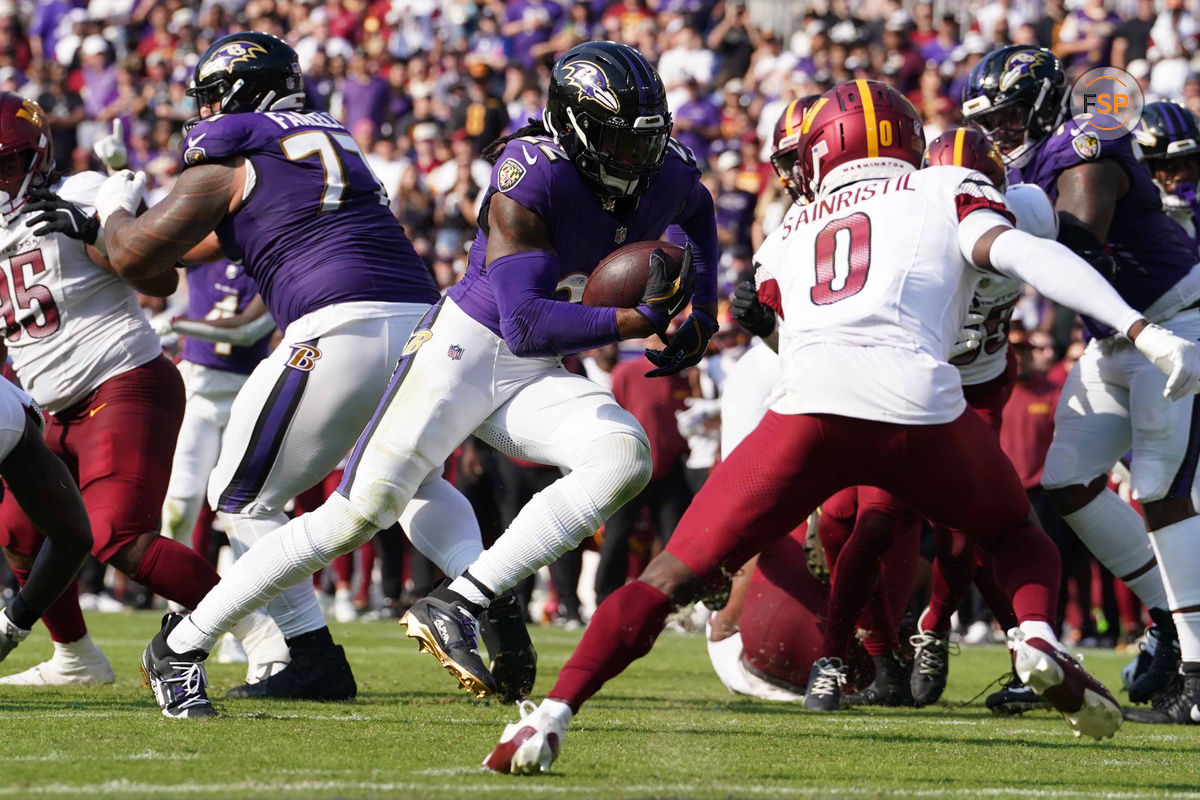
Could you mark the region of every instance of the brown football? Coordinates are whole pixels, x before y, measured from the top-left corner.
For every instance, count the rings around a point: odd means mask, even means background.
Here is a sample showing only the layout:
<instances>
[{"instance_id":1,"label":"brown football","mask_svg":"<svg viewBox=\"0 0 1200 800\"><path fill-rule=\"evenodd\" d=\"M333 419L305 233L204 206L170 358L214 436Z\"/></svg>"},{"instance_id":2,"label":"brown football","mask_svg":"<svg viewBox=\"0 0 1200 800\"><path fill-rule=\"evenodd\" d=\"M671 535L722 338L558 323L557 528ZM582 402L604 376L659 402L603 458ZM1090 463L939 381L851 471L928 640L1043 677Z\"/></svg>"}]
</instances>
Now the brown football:
<instances>
[{"instance_id":1,"label":"brown football","mask_svg":"<svg viewBox=\"0 0 1200 800\"><path fill-rule=\"evenodd\" d=\"M613 252L594 269L584 289L582 300L583 306L633 308L639 305L644 294L650 266L650 253L657 248L661 248L666 256L668 273L672 278L678 275L682 266L683 248L664 241L648 241L628 244Z\"/></svg>"}]
</instances>

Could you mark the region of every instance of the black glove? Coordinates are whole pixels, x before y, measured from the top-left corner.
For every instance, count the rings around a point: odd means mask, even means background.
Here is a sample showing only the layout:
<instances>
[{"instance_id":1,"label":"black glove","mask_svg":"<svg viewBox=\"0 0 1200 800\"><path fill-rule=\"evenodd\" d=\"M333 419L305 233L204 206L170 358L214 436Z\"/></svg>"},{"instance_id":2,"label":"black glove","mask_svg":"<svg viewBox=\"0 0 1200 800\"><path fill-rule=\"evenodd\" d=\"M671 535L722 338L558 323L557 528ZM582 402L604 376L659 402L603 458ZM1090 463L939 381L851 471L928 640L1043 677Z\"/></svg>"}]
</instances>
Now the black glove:
<instances>
[{"instance_id":1,"label":"black glove","mask_svg":"<svg viewBox=\"0 0 1200 800\"><path fill-rule=\"evenodd\" d=\"M89 216L84 210L50 192L41 191L31 193L31 200L24 206L27 212L40 212L25 222L27 227L34 228L33 233L37 236L43 236L53 233L60 233L93 246L100 235L100 226L98 218L94 215Z\"/></svg>"},{"instance_id":2,"label":"black glove","mask_svg":"<svg viewBox=\"0 0 1200 800\"><path fill-rule=\"evenodd\" d=\"M731 311L734 319L751 334L762 337L768 336L776 329L776 316L774 310L767 306L762 305L759 300L754 282L750 281L742 281L737 286L731 302Z\"/></svg>"},{"instance_id":3,"label":"black glove","mask_svg":"<svg viewBox=\"0 0 1200 800\"><path fill-rule=\"evenodd\" d=\"M707 313L699 309L695 309L671 338L666 348L662 350L646 349L645 355L657 368L646 373L646 377L660 377L674 374L700 362L706 353L709 341L718 328L718 322Z\"/></svg>"},{"instance_id":4,"label":"black glove","mask_svg":"<svg viewBox=\"0 0 1200 800\"><path fill-rule=\"evenodd\" d=\"M661 248L657 248L650 253L650 267L642 302L636 310L649 321L663 338L671 320L691 302L694 286L694 274L692 266L692 248L689 242L685 246L680 272L678 278L670 278L666 272L667 263L665 254Z\"/></svg>"}]
</instances>

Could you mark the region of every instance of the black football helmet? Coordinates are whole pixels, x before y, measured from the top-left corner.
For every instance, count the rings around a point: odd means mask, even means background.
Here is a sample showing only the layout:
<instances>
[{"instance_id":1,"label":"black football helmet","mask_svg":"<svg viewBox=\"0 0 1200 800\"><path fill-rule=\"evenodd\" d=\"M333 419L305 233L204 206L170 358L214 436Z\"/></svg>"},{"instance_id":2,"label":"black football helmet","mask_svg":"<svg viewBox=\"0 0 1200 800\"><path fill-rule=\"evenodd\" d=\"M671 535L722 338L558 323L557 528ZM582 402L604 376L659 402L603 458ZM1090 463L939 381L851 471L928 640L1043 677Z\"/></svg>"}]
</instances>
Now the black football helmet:
<instances>
[{"instance_id":1,"label":"black football helmet","mask_svg":"<svg viewBox=\"0 0 1200 800\"><path fill-rule=\"evenodd\" d=\"M220 113L237 113L301 108L304 104L304 86L297 54L286 42L272 35L258 32L244 32L227 35L214 42L198 60L187 94L195 98L199 107L218 105Z\"/></svg>"},{"instance_id":2,"label":"black football helmet","mask_svg":"<svg viewBox=\"0 0 1200 800\"><path fill-rule=\"evenodd\" d=\"M965 120L988 136L996 145L1008 166L1020 167L1026 164L1040 142L1049 136L1063 119L1066 94L1066 77L1060 60L1049 49L1020 45L1010 45L991 52L978 62L972 70L963 91L962 109Z\"/></svg>"},{"instance_id":3,"label":"black football helmet","mask_svg":"<svg viewBox=\"0 0 1200 800\"><path fill-rule=\"evenodd\" d=\"M1150 163L1188 156L1194 156L1200 152L1200 132L1195 115L1186 107L1176 101L1163 100L1146 104L1134 133L1142 151L1144 160Z\"/></svg>"},{"instance_id":4,"label":"black football helmet","mask_svg":"<svg viewBox=\"0 0 1200 800\"><path fill-rule=\"evenodd\" d=\"M581 174L600 196L610 199L641 196L662 167L672 127L665 91L658 73L636 49L610 40L580 44L563 55L553 68L543 122Z\"/></svg>"}]
</instances>

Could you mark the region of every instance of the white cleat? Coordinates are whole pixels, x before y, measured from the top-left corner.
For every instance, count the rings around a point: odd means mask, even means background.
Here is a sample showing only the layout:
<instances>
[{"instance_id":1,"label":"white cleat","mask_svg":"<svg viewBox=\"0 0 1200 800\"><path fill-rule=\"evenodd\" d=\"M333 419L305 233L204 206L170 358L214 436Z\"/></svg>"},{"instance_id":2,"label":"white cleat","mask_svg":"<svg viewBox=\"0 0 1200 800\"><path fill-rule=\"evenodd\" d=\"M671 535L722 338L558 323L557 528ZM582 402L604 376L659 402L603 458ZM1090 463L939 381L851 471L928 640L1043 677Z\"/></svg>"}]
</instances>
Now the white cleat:
<instances>
[{"instance_id":1,"label":"white cleat","mask_svg":"<svg viewBox=\"0 0 1200 800\"><path fill-rule=\"evenodd\" d=\"M1086 671L1073 656L1044 639L1036 637L1024 637L1018 629L1009 632L1011 648L1014 654L1014 668L1019 678L1061 713L1076 736L1085 735L1097 740L1112 737L1122 722L1122 711L1116 700L1106 688Z\"/></svg>"},{"instance_id":2,"label":"white cleat","mask_svg":"<svg viewBox=\"0 0 1200 800\"><path fill-rule=\"evenodd\" d=\"M86 636L83 640L64 645L56 643L54 655L48 660L21 672L0 678L0 685L31 686L89 686L109 684L115 682L115 675L109 662L103 652Z\"/></svg>"},{"instance_id":3,"label":"white cleat","mask_svg":"<svg viewBox=\"0 0 1200 800\"><path fill-rule=\"evenodd\" d=\"M498 772L516 774L539 774L547 772L558 756L567 727L573 714L567 705L558 701L546 700L539 707L529 701L522 701L518 706L522 717L520 721L506 726L499 743L483 763L484 768Z\"/></svg>"}]
</instances>

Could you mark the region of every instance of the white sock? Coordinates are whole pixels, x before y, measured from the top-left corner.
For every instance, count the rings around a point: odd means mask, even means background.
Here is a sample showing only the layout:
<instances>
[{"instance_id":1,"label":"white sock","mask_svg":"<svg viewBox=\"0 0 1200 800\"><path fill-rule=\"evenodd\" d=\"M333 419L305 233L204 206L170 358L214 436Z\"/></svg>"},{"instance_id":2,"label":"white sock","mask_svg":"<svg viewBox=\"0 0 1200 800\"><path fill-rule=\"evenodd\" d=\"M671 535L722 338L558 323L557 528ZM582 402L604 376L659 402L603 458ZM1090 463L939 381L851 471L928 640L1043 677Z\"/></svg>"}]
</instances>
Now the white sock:
<instances>
[{"instance_id":1,"label":"white sock","mask_svg":"<svg viewBox=\"0 0 1200 800\"><path fill-rule=\"evenodd\" d=\"M493 598L484 593L476 584L464 576L460 576L451 582L448 588L470 602L483 608L487 608Z\"/></svg>"},{"instance_id":2,"label":"white sock","mask_svg":"<svg viewBox=\"0 0 1200 800\"><path fill-rule=\"evenodd\" d=\"M401 515L399 521L413 545L451 578L459 577L479 556L483 550L479 525L473 510L465 497L444 479L437 478L420 487Z\"/></svg>"},{"instance_id":3,"label":"white sock","mask_svg":"<svg viewBox=\"0 0 1200 800\"><path fill-rule=\"evenodd\" d=\"M283 634L272 618L260 609L256 609L231 626L231 631L241 643L251 667L265 663L290 661L290 652Z\"/></svg>"},{"instance_id":4,"label":"white sock","mask_svg":"<svg viewBox=\"0 0 1200 800\"><path fill-rule=\"evenodd\" d=\"M1130 505L1124 502L1111 490L1105 489L1084 507L1063 517L1099 562L1116 576L1120 577L1148 608L1167 608L1167 598L1158 566L1128 580L1123 577L1136 572L1156 557L1146 532L1144 520Z\"/></svg>"},{"instance_id":5,"label":"white sock","mask_svg":"<svg viewBox=\"0 0 1200 800\"><path fill-rule=\"evenodd\" d=\"M211 649L213 642L239 619L275 597L287 588L299 585L339 555L351 551L371 538L379 530L355 512L341 495L335 493L318 509L295 519L261 539L242 556L201 602L187 620L197 633L212 639L204 649ZM283 634L289 637L325 626L323 615L320 625L293 633L283 624L279 624ZM176 632L185 626L182 622L167 642L175 650ZM308 597L313 598L311 586L303 585ZM195 634L179 633L180 641Z\"/></svg>"},{"instance_id":6,"label":"white sock","mask_svg":"<svg viewBox=\"0 0 1200 800\"><path fill-rule=\"evenodd\" d=\"M184 653L199 649L207 653L212 650L221 634L213 634L199 628L192 620L191 615L188 615L176 626L168 636L166 642L169 648L176 653ZM216 591L219 586L211 590Z\"/></svg>"},{"instance_id":7,"label":"white sock","mask_svg":"<svg viewBox=\"0 0 1200 800\"><path fill-rule=\"evenodd\" d=\"M471 575L496 594L504 592L542 567L552 563L598 529L611 513L638 494L649 480L651 468L649 449L644 440L624 433L604 436L589 447L586 456L569 473L532 497L503 534L470 567Z\"/></svg>"},{"instance_id":8,"label":"white sock","mask_svg":"<svg viewBox=\"0 0 1200 800\"><path fill-rule=\"evenodd\" d=\"M290 585L274 595L265 609L275 621L284 636L290 638L327 626L319 603L310 585ZM262 539L289 523L289 519L283 512L264 518L254 518L238 514L219 512L219 516L227 531L235 557L239 559Z\"/></svg>"},{"instance_id":9,"label":"white sock","mask_svg":"<svg viewBox=\"0 0 1200 800\"><path fill-rule=\"evenodd\" d=\"M1057 647L1063 648L1052 628L1049 624L1043 621L1029 620L1019 623L1019 628L1026 638L1040 638L1049 642Z\"/></svg>"},{"instance_id":10,"label":"white sock","mask_svg":"<svg viewBox=\"0 0 1200 800\"><path fill-rule=\"evenodd\" d=\"M1200 606L1200 516L1193 516L1151 532L1150 537L1158 558L1168 604L1171 610ZM1172 614L1178 631L1182 660L1187 661L1200 661L1200 612L1177 613Z\"/></svg>"},{"instance_id":11,"label":"white sock","mask_svg":"<svg viewBox=\"0 0 1200 800\"><path fill-rule=\"evenodd\" d=\"M573 717L573 712L567 703L557 700L545 698L540 706L540 710L547 714L552 718L559 720L563 723L564 727L569 724Z\"/></svg>"},{"instance_id":12,"label":"white sock","mask_svg":"<svg viewBox=\"0 0 1200 800\"><path fill-rule=\"evenodd\" d=\"M55 652L55 657L61 656L72 659L76 659L96 652L100 652L99 649L90 638L90 634L85 633L83 637L72 642L65 643L54 641L53 645Z\"/></svg>"}]
</instances>

